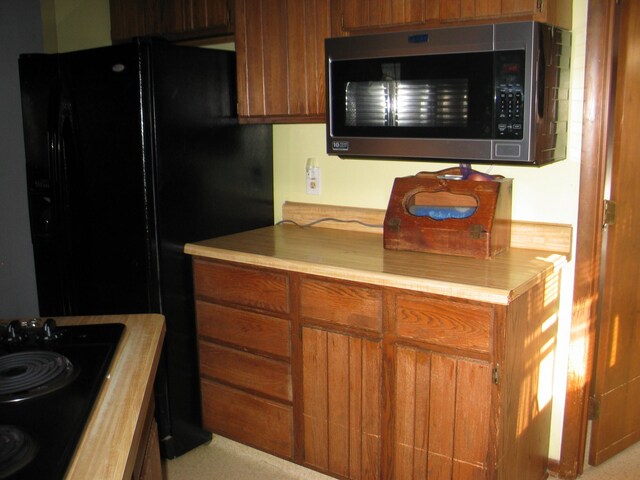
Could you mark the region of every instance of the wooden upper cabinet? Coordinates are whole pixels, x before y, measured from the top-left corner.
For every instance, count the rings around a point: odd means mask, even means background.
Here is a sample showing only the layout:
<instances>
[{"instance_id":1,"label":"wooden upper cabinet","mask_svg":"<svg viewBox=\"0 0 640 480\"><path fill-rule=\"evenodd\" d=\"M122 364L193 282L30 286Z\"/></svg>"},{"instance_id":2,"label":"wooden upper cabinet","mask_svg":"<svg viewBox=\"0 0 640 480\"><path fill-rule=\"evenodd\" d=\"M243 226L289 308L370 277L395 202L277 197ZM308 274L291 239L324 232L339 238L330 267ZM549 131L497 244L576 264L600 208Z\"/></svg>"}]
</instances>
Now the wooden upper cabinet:
<instances>
[{"instance_id":1,"label":"wooden upper cabinet","mask_svg":"<svg viewBox=\"0 0 640 480\"><path fill-rule=\"evenodd\" d=\"M499 17L501 14L501 2L493 0L440 0L440 12L439 16L442 21L454 20L464 20L477 18L494 17Z\"/></svg>"},{"instance_id":2,"label":"wooden upper cabinet","mask_svg":"<svg viewBox=\"0 0 640 480\"><path fill-rule=\"evenodd\" d=\"M238 71L238 114L245 122L321 122L325 120L324 38L328 37L330 29L329 14L329 0L236 0L235 35Z\"/></svg>"},{"instance_id":3,"label":"wooden upper cabinet","mask_svg":"<svg viewBox=\"0 0 640 480\"><path fill-rule=\"evenodd\" d=\"M116 43L129 40L134 37L152 35L166 38L170 40L186 40L200 38L214 37L233 33L233 0L110 0L111 32L112 41Z\"/></svg>"},{"instance_id":4,"label":"wooden upper cabinet","mask_svg":"<svg viewBox=\"0 0 640 480\"><path fill-rule=\"evenodd\" d=\"M110 12L111 34L112 41L116 43L120 41L124 41L137 36L143 36L151 33L152 27L149 23L150 19L147 15L147 0L110 0Z\"/></svg>"},{"instance_id":5,"label":"wooden upper cabinet","mask_svg":"<svg viewBox=\"0 0 640 480\"><path fill-rule=\"evenodd\" d=\"M472 20L485 18L498 20L532 20L559 26L571 30L572 18L572 0L444 0L440 0L440 20L445 21Z\"/></svg>"},{"instance_id":6,"label":"wooden upper cabinet","mask_svg":"<svg viewBox=\"0 0 640 480\"><path fill-rule=\"evenodd\" d=\"M401 25L422 24L429 20L436 20L438 16L438 0L334 0L333 4L342 10L341 22L343 30L349 30L375 26L379 27Z\"/></svg>"},{"instance_id":7,"label":"wooden upper cabinet","mask_svg":"<svg viewBox=\"0 0 640 480\"><path fill-rule=\"evenodd\" d=\"M187 9L188 9L189 0L151 0L152 5L150 18L153 20L153 28L152 33L162 35L179 35L189 29L187 17L188 15Z\"/></svg>"},{"instance_id":8,"label":"wooden upper cabinet","mask_svg":"<svg viewBox=\"0 0 640 480\"><path fill-rule=\"evenodd\" d=\"M355 33L373 32L377 29L406 29L424 26L436 27L440 25L449 25L453 22L469 23L534 20L571 29L572 0L360 0L331 0L331 11L334 36Z\"/></svg>"},{"instance_id":9,"label":"wooden upper cabinet","mask_svg":"<svg viewBox=\"0 0 640 480\"><path fill-rule=\"evenodd\" d=\"M233 31L234 9L228 0L187 0L187 27L194 31L203 30L220 29L223 33Z\"/></svg>"}]
</instances>

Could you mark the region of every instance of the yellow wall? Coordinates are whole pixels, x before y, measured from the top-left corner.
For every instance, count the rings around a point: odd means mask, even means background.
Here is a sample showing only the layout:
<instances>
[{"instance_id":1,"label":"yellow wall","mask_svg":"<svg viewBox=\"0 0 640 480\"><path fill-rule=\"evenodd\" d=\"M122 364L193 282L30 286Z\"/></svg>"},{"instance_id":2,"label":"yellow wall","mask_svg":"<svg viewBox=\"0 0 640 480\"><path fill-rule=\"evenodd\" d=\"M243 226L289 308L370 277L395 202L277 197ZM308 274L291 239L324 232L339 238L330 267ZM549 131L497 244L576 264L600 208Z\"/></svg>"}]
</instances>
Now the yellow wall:
<instances>
[{"instance_id":1,"label":"yellow wall","mask_svg":"<svg viewBox=\"0 0 640 480\"><path fill-rule=\"evenodd\" d=\"M111 45L109 0L41 0L41 9L43 17L44 52L63 52Z\"/></svg>"},{"instance_id":2,"label":"yellow wall","mask_svg":"<svg viewBox=\"0 0 640 480\"><path fill-rule=\"evenodd\" d=\"M287 200L292 201L379 208L386 208L394 177L412 175L420 171L438 170L453 165L440 163L364 160L344 160L326 155L324 124L306 125L274 125L274 167L275 217L281 219L281 204ZM583 90L586 31L586 0L574 0L572 76L569 147L568 160L540 168L494 166L490 172L514 179L513 206L513 219L568 224L575 226L577 220ZM42 0L45 29L45 51L67 51L111 44L108 0ZM554 378L547 379L554 390L554 404L550 452L552 458L559 459L566 378L567 354L573 285L573 262L563 275L559 338ZM315 158L321 169L321 194L316 196L305 194L305 165L309 157ZM47 25L56 24L56 33L47 35ZM488 171L487 166L476 166L479 170Z\"/></svg>"}]
</instances>

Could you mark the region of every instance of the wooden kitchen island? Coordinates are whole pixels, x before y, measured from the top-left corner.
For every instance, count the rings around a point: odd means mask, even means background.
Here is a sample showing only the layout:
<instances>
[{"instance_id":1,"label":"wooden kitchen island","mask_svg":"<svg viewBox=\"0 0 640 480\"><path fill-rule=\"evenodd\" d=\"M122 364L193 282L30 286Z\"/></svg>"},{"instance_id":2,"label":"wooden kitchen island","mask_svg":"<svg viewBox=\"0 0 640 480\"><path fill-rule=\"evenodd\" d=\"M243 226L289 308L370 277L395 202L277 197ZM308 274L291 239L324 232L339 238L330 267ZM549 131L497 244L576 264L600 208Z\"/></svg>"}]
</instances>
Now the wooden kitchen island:
<instances>
[{"instance_id":1,"label":"wooden kitchen island","mask_svg":"<svg viewBox=\"0 0 640 480\"><path fill-rule=\"evenodd\" d=\"M126 326L110 366L108 376L105 380L65 477L66 480L84 480L88 479L115 480L145 479L158 480L162 478L157 431L153 417L153 386L165 333L164 317L156 314L141 314L137 315L125 315L55 318L58 325L121 323Z\"/></svg>"},{"instance_id":2,"label":"wooden kitchen island","mask_svg":"<svg viewBox=\"0 0 640 480\"><path fill-rule=\"evenodd\" d=\"M204 421L206 429L339 478L539 480L547 476L552 381L561 269L567 260L565 253L514 248L490 260L383 249L381 234L280 225L187 245L184 250L193 257Z\"/></svg>"}]
</instances>

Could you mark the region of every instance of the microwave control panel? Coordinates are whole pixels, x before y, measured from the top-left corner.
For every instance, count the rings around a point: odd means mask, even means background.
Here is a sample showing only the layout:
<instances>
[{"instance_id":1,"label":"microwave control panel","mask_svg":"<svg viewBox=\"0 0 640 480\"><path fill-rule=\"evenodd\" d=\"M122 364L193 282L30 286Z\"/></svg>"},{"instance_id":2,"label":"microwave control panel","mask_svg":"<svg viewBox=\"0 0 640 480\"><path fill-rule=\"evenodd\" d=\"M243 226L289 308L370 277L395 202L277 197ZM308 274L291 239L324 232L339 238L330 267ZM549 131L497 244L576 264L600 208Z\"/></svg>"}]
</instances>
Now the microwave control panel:
<instances>
[{"instance_id":1,"label":"microwave control panel","mask_svg":"<svg viewBox=\"0 0 640 480\"><path fill-rule=\"evenodd\" d=\"M507 52L496 52L495 93L495 139L523 139L524 105L524 51L509 51Z\"/></svg>"}]
</instances>

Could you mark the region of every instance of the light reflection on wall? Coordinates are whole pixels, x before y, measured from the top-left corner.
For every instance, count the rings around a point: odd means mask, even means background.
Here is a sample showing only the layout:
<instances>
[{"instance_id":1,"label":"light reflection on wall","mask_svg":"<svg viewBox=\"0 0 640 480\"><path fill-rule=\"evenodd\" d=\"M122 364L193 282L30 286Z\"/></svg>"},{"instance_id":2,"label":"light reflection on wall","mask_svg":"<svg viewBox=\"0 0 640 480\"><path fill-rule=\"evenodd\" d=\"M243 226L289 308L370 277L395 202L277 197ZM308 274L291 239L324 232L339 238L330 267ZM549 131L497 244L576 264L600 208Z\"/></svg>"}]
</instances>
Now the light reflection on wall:
<instances>
[{"instance_id":1,"label":"light reflection on wall","mask_svg":"<svg viewBox=\"0 0 640 480\"><path fill-rule=\"evenodd\" d=\"M518 299L513 318L510 315L508 328L513 334L513 339L517 338L520 331L521 342L506 363L513 362L506 368L513 372L514 378L518 378L517 405L506 405L507 421L512 416L511 425L507 425L507 431L511 430L507 437L512 439L524 449L529 457L539 457L541 462L546 462L549 445L544 437L548 435L554 399L556 361L558 352L557 333L560 316L558 311L559 307L561 275L558 258L547 259L553 267L542 282ZM509 472L506 478L517 478L517 471ZM511 447L506 446L507 456Z\"/></svg>"},{"instance_id":2,"label":"light reflection on wall","mask_svg":"<svg viewBox=\"0 0 640 480\"><path fill-rule=\"evenodd\" d=\"M551 401L553 397L553 391L556 343L555 335L546 342L541 349L540 354L542 358L539 369L538 394L537 393L538 407L541 410L547 406ZM553 315L546 323L550 321L555 325L557 321L557 315Z\"/></svg>"}]
</instances>

